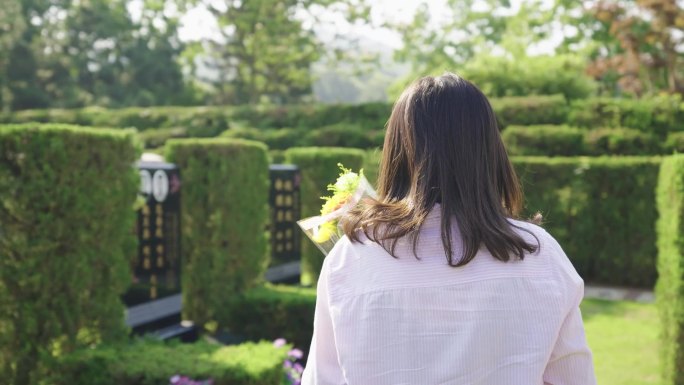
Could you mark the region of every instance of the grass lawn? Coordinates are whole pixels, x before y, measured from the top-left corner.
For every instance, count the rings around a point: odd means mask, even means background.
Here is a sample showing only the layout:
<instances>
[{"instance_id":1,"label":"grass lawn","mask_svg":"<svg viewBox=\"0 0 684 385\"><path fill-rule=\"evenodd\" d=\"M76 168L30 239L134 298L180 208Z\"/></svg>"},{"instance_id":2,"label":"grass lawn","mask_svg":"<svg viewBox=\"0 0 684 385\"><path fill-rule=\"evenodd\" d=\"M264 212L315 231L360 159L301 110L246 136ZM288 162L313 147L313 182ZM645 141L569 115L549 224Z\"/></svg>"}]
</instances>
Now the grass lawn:
<instances>
[{"instance_id":1,"label":"grass lawn","mask_svg":"<svg viewBox=\"0 0 684 385\"><path fill-rule=\"evenodd\" d=\"M657 310L654 304L644 304L622 301L621 302L587 299L581 305L588 341L594 355L594 362L599 385L662 385L660 378L659 355L659 324Z\"/></svg>"}]
</instances>

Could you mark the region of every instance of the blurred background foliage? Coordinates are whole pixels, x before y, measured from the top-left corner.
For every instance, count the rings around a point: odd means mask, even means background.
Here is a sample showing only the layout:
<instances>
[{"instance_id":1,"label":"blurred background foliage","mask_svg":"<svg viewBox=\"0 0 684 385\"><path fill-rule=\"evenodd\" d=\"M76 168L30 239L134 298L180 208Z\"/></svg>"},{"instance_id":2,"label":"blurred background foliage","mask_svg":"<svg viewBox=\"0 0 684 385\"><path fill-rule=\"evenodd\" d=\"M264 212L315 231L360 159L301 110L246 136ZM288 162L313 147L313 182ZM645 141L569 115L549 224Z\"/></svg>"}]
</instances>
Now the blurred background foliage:
<instances>
[{"instance_id":1,"label":"blurred background foliage","mask_svg":"<svg viewBox=\"0 0 684 385\"><path fill-rule=\"evenodd\" d=\"M412 78L448 70L458 72L477 83L490 97L563 94L567 100L581 99L592 95L638 97L660 94L681 94L684 89L682 58L684 13L681 3L674 0L449 0L399 2L355 0L4 0L0 12L0 106L3 111L43 108L108 107L172 105L212 105L326 103L357 103L392 99Z\"/></svg>"}]
</instances>

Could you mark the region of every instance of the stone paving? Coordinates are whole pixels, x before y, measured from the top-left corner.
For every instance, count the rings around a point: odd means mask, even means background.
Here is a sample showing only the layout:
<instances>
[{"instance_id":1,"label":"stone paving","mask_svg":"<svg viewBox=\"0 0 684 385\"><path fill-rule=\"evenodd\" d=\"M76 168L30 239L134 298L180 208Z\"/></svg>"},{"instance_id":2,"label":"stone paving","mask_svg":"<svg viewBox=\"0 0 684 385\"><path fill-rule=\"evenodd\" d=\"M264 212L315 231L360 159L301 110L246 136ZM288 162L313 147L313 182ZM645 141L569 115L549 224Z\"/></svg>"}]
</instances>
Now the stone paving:
<instances>
[{"instance_id":1,"label":"stone paving","mask_svg":"<svg viewBox=\"0 0 684 385\"><path fill-rule=\"evenodd\" d=\"M617 301L620 300L627 300L644 303L653 303L655 300L654 292L642 289L607 287L588 285L585 288L585 298L601 299Z\"/></svg>"}]
</instances>

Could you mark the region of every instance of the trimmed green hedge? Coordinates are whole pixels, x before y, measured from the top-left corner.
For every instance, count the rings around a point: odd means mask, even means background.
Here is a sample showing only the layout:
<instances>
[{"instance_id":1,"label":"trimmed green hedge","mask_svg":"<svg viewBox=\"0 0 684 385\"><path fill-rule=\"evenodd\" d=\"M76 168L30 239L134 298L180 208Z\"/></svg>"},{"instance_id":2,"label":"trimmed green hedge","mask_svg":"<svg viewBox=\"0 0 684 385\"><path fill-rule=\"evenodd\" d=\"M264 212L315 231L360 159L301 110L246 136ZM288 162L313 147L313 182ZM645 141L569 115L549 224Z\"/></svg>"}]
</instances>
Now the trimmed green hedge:
<instances>
[{"instance_id":1,"label":"trimmed green hedge","mask_svg":"<svg viewBox=\"0 0 684 385\"><path fill-rule=\"evenodd\" d=\"M175 137L214 137L230 128L248 127L260 130L276 130L287 129L305 133L309 131L331 126L355 127L352 136L359 130L363 135L363 142L370 141L371 145L381 145L385 125L393 108L391 103L368 103L355 105L306 105L272 106L208 107L161 107L110 109L95 107L66 110L29 110L0 114L0 123L47 122L126 128L133 127L143 132L149 130L161 130L147 136L151 143L146 143L148 148L158 147L160 141ZM568 106L562 95L542 96L491 98L492 104L503 126L509 125L548 124L560 124L565 122ZM314 142L307 143L297 142L296 146L309 145L318 145L315 141L321 138L311 138ZM279 142L278 138L261 139L251 138L257 140Z\"/></svg>"},{"instance_id":2,"label":"trimmed green hedge","mask_svg":"<svg viewBox=\"0 0 684 385\"><path fill-rule=\"evenodd\" d=\"M669 132L684 131L684 106L680 96L661 95L656 97L636 99L600 98L583 99L572 101L566 124L583 127L623 127L636 129L645 132L654 134L662 138Z\"/></svg>"},{"instance_id":3,"label":"trimmed green hedge","mask_svg":"<svg viewBox=\"0 0 684 385\"><path fill-rule=\"evenodd\" d=\"M368 130L382 129L391 113L392 105L388 103L366 103L364 104L328 105L320 104L280 106L248 106L236 107L231 110L231 116L234 120L244 122L247 126L262 129L275 129L289 127L304 129L311 129L341 123L358 125Z\"/></svg>"},{"instance_id":4,"label":"trimmed green hedge","mask_svg":"<svg viewBox=\"0 0 684 385\"><path fill-rule=\"evenodd\" d=\"M660 158L652 157L623 157L571 158L517 157L512 160L521 178L526 197L526 215L530 216L539 210L544 216L544 226L561 244L581 276L589 283L652 288L656 279L655 259L657 255L655 229L657 215L655 195Z\"/></svg>"},{"instance_id":5,"label":"trimmed green hedge","mask_svg":"<svg viewBox=\"0 0 684 385\"><path fill-rule=\"evenodd\" d=\"M662 324L661 339L661 354L664 384L669 385L684 385L684 379L684 156L678 155L664 159L660 172L657 194L658 209L660 216L657 225L658 243L658 268L659 278L656 290L656 296Z\"/></svg>"},{"instance_id":6,"label":"trimmed green hedge","mask_svg":"<svg viewBox=\"0 0 684 385\"><path fill-rule=\"evenodd\" d=\"M670 149L676 149L678 145L676 132L672 137L671 141L664 145L655 135L634 129L624 128L603 128L588 130L573 127L553 125L541 125L537 126L510 126L503 131L502 136L510 155L546 156L617 155L658 155Z\"/></svg>"},{"instance_id":7,"label":"trimmed green hedge","mask_svg":"<svg viewBox=\"0 0 684 385\"><path fill-rule=\"evenodd\" d=\"M499 122L501 129L511 125L530 125L553 124L563 124L567 121L568 105L563 95L553 95L547 96L542 96L516 97L494 98L490 99L491 104Z\"/></svg>"},{"instance_id":8,"label":"trimmed green hedge","mask_svg":"<svg viewBox=\"0 0 684 385\"><path fill-rule=\"evenodd\" d=\"M184 316L205 327L208 321L219 321L216 317L217 312L225 307L231 296L255 285L261 278L268 264L268 242L265 230L268 219L268 206L269 172L266 146L256 142L233 139L175 139L166 144L166 158L180 167L183 183L181 200L183 260L182 280Z\"/></svg>"},{"instance_id":9,"label":"trimmed green hedge","mask_svg":"<svg viewBox=\"0 0 684 385\"><path fill-rule=\"evenodd\" d=\"M307 134L307 130L289 128L273 129L241 128L225 130L221 135L222 137L242 139L253 140L265 143L270 150L283 150L291 147L295 147L301 144L303 137Z\"/></svg>"},{"instance_id":10,"label":"trimmed green hedge","mask_svg":"<svg viewBox=\"0 0 684 385\"><path fill-rule=\"evenodd\" d=\"M240 295L233 296L229 306L224 309L226 315L221 318L226 320L225 326L232 332L246 337L253 340L284 338L298 348L307 350L311 342L313 330L313 321L316 299L316 288L300 288L282 285L267 285L252 289Z\"/></svg>"},{"instance_id":11,"label":"trimmed green hedge","mask_svg":"<svg viewBox=\"0 0 684 385\"><path fill-rule=\"evenodd\" d=\"M511 126L506 128L501 135L506 147L510 155L536 155L559 156L570 156L584 153L584 139L585 131L580 129L566 126L544 125L538 126Z\"/></svg>"},{"instance_id":12,"label":"trimmed green hedge","mask_svg":"<svg viewBox=\"0 0 684 385\"><path fill-rule=\"evenodd\" d=\"M119 297L130 283L130 262L135 253L136 240L131 231L135 222L134 206L139 188L139 177L133 165L139 154L139 148L133 131L93 129L63 125L24 124L0 126L0 304L0 375L5 383L18 385L38 382L56 351L68 352L79 346L99 341L111 341L125 336L124 309Z\"/></svg>"},{"instance_id":13,"label":"trimmed green hedge","mask_svg":"<svg viewBox=\"0 0 684 385\"><path fill-rule=\"evenodd\" d=\"M603 155L607 154L618 155L650 155L662 153L663 149L661 142L655 135L634 129L622 128L603 128L589 131L585 135L585 143L586 151L591 155Z\"/></svg>"},{"instance_id":14,"label":"trimmed green hedge","mask_svg":"<svg viewBox=\"0 0 684 385\"><path fill-rule=\"evenodd\" d=\"M190 136L205 137L212 137L227 129L229 116L225 108L215 107L135 107L119 109L107 109L99 107L88 107L81 109L24 110L8 114L0 115L0 122L54 122L96 126L116 127L121 128L131 127L142 131L150 129L183 127Z\"/></svg>"},{"instance_id":15,"label":"trimmed green hedge","mask_svg":"<svg viewBox=\"0 0 684 385\"><path fill-rule=\"evenodd\" d=\"M306 148L291 148L285 152L285 162L299 166L302 178L301 185L301 214L302 218L319 215L323 202L322 197L328 195L327 186L335 181L340 173L339 162L347 168L357 171L362 167L365 154L363 150L344 148L327 148L310 147ZM301 271L301 280L303 285L315 285L323 262L324 256L302 232Z\"/></svg>"},{"instance_id":16,"label":"trimmed green hedge","mask_svg":"<svg viewBox=\"0 0 684 385\"><path fill-rule=\"evenodd\" d=\"M667 152L674 153L672 152L683 153L684 151L684 132L674 132L668 134L664 147Z\"/></svg>"},{"instance_id":17,"label":"trimmed green hedge","mask_svg":"<svg viewBox=\"0 0 684 385\"><path fill-rule=\"evenodd\" d=\"M275 348L272 342L248 343L232 346L223 346L201 342L190 344L171 344L150 340L142 340L126 345L102 347L78 351L63 358L51 374L50 382L55 385L161 385L168 384L171 377L175 375L182 375L197 380L213 379L213 385L281 385L284 377L283 365L289 346Z\"/></svg>"}]
</instances>

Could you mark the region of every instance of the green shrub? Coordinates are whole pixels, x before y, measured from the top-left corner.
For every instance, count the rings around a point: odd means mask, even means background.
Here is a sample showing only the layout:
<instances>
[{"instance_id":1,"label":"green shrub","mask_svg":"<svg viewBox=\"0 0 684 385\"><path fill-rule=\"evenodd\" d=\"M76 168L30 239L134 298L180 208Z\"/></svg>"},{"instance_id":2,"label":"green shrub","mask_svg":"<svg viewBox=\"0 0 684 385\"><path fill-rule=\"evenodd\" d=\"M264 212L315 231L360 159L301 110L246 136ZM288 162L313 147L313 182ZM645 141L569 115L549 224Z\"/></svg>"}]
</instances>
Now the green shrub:
<instances>
[{"instance_id":1,"label":"green shrub","mask_svg":"<svg viewBox=\"0 0 684 385\"><path fill-rule=\"evenodd\" d=\"M314 105L268 106L212 107L162 107L111 109L96 107L68 110L32 110L20 111L0 116L0 121L9 122L54 122L84 125L117 127L122 128L133 127L141 131L164 128L185 128L188 137L216 137L231 127L243 126L263 130L275 130L275 137L270 139L272 144L279 142L278 135L287 136L280 141L288 141L301 138L301 133L329 126L353 126L361 128L371 144L366 146L381 146L384 135L384 128L392 109L392 103L367 103L356 105ZM567 113L567 103L562 95L543 96L492 98L491 102L503 126L514 124L520 125L539 124L564 124ZM290 142L276 147L284 148L302 144ZM286 128L291 131L279 131Z\"/></svg>"},{"instance_id":2,"label":"green shrub","mask_svg":"<svg viewBox=\"0 0 684 385\"><path fill-rule=\"evenodd\" d=\"M683 130L684 110L680 96L671 96L664 95L656 97L637 99L597 98L578 100L573 101L568 116L568 124L577 126L594 128L599 127L623 127L636 129L648 133L654 134L662 138L669 132Z\"/></svg>"},{"instance_id":3,"label":"green shrub","mask_svg":"<svg viewBox=\"0 0 684 385\"><path fill-rule=\"evenodd\" d=\"M259 141L264 143L271 149L283 150L292 147L302 146L304 142L303 139L306 134L306 131L288 128L272 129L240 128L233 128L225 131L220 135L224 137L245 139Z\"/></svg>"},{"instance_id":4,"label":"green shrub","mask_svg":"<svg viewBox=\"0 0 684 385\"><path fill-rule=\"evenodd\" d=\"M130 344L107 346L79 351L64 357L51 375L51 383L55 385L161 385L168 384L171 377L175 375L182 375L197 380L213 379L213 385L281 385L284 377L283 363L287 355L288 347L275 348L272 342L250 343L231 346L223 346L201 342L190 344L166 344L162 342L150 340L141 340Z\"/></svg>"},{"instance_id":5,"label":"green shrub","mask_svg":"<svg viewBox=\"0 0 684 385\"><path fill-rule=\"evenodd\" d=\"M661 339L661 356L664 385L684 385L684 156L677 155L664 159L660 172L657 193L657 203L660 216L657 223L657 229L658 261L657 265L659 277L656 290L656 296L662 324Z\"/></svg>"},{"instance_id":6,"label":"green shrub","mask_svg":"<svg viewBox=\"0 0 684 385\"><path fill-rule=\"evenodd\" d=\"M512 160L521 178L526 196L526 217L539 211L544 215L545 227L561 244L577 270L588 283L652 288L656 280L655 261L656 251L655 225L657 217L655 202L655 189L660 159L653 157L546 158L540 157L519 157Z\"/></svg>"},{"instance_id":7,"label":"green shrub","mask_svg":"<svg viewBox=\"0 0 684 385\"><path fill-rule=\"evenodd\" d=\"M268 218L268 206L269 172L266 146L260 143L235 139L174 139L166 143L166 158L180 167L183 180L183 195L181 200L183 260L182 283L184 316L205 327L208 321L222 321L215 318L217 312L227 304L231 296L251 287L259 281L268 263L268 242L265 230Z\"/></svg>"},{"instance_id":8,"label":"green shrub","mask_svg":"<svg viewBox=\"0 0 684 385\"><path fill-rule=\"evenodd\" d=\"M261 129L273 129L289 127L293 127L306 130L341 123L358 125L368 130L382 129L390 114L392 106L387 103L368 103L355 105L301 105L279 106L245 106L232 109L232 119L242 121L249 126Z\"/></svg>"},{"instance_id":9,"label":"green shrub","mask_svg":"<svg viewBox=\"0 0 684 385\"><path fill-rule=\"evenodd\" d=\"M304 137L302 143L306 146L335 147L343 147L366 148L372 147L372 141L370 135L357 125L345 124L337 124L314 129L308 131Z\"/></svg>"},{"instance_id":10,"label":"green shrub","mask_svg":"<svg viewBox=\"0 0 684 385\"><path fill-rule=\"evenodd\" d=\"M649 155L658 154L662 152L661 144L658 138L651 134L645 133L634 129L622 128L604 128L589 131L584 135L585 146L589 154L594 155Z\"/></svg>"},{"instance_id":11,"label":"green shrub","mask_svg":"<svg viewBox=\"0 0 684 385\"><path fill-rule=\"evenodd\" d=\"M215 107L155 107L145 108L135 107L119 109L107 109L99 107L88 107L82 109L60 110L29 110L19 111L3 116L2 120L9 122L49 122L123 128L132 127L142 131L149 129L170 128L182 127L190 137L215 137L228 128L229 109Z\"/></svg>"},{"instance_id":12,"label":"green shrub","mask_svg":"<svg viewBox=\"0 0 684 385\"><path fill-rule=\"evenodd\" d=\"M110 341L125 336L124 311L120 298L130 282L129 260L135 253L136 240L132 234L135 218L134 204L139 186L139 178L133 164L140 152L133 131L95 129L53 124L0 125L0 257L0 371L4 383L19 385L38 382L46 365L57 352L68 352L80 345L100 341Z\"/></svg>"},{"instance_id":13,"label":"green shrub","mask_svg":"<svg viewBox=\"0 0 684 385\"><path fill-rule=\"evenodd\" d=\"M358 149L336 148L321 148L311 147L309 148L292 148L286 151L285 156L286 162L299 166L302 178L301 185L301 214L303 218L319 215L323 202L320 197L327 195L327 185L333 183L339 175L340 171L338 163L342 164L347 168L357 171L363 166L364 152ZM301 268L301 279L303 285L312 285L316 283L324 257L322 253L302 233Z\"/></svg>"},{"instance_id":14,"label":"green shrub","mask_svg":"<svg viewBox=\"0 0 684 385\"><path fill-rule=\"evenodd\" d=\"M151 149L158 148L163 146L167 140L175 138L184 138L188 136L186 129L178 127L172 128L149 129L138 134L143 143L146 149Z\"/></svg>"},{"instance_id":15,"label":"green shrub","mask_svg":"<svg viewBox=\"0 0 684 385\"><path fill-rule=\"evenodd\" d=\"M542 125L540 126L511 126L506 128L502 133L502 137L507 149L511 155L531 155L564 156L581 155L585 153L583 144L584 131L576 128L565 126Z\"/></svg>"},{"instance_id":16,"label":"green shrub","mask_svg":"<svg viewBox=\"0 0 684 385\"><path fill-rule=\"evenodd\" d=\"M239 334L253 340L284 338L295 346L302 349L308 349L310 344L313 332L313 321L316 299L316 290L312 288L302 288L280 285L276 286L268 285L249 290L241 295L232 296L230 305L224 309L225 313L226 326L231 332Z\"/></svg>"},{"instance_id":17,"label":"green shrub","mask_svg":"<svg viewBox=\"0 0 684 385\"><path fill-rule=\"evenodd\" d=\"M548 96L510 97L494 99L489 99L502 129L510 125L534 125L551 124L555 125L566 124L568 106L563 95L552 95Z\"/></svg>"},{"instance_id":18,"label":"green shrub","mask_svg":"<svg viewBox=\"0 0 684 385\"><path fill-rule=\"evenodd\" d=\"M667 139L664 146L665 151L670 152L684 153L684 132L673 132L668 134Z\"/></svg>"},{"instance_id":19,"label":"green shrub","mask_svg":"<svg viewBox=\"0 0 684 385\"><path fill-rule=\"evenodd\" d=\"M561 94L569 100L586 98L593 94L596 88L595 81L585 74L586 62L585 58L578 55L561 55L512 58L485 54L476 56L473 60L468 61L462 68L462 75L482 89L484 93L490 97L494 97Z\"/></svg>"}]
</instances>

